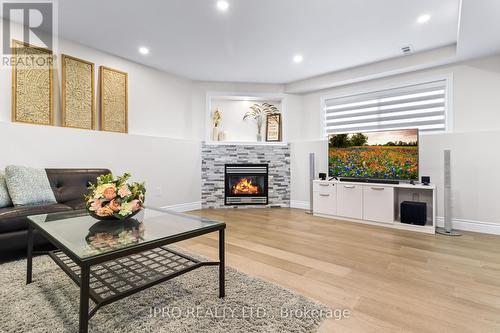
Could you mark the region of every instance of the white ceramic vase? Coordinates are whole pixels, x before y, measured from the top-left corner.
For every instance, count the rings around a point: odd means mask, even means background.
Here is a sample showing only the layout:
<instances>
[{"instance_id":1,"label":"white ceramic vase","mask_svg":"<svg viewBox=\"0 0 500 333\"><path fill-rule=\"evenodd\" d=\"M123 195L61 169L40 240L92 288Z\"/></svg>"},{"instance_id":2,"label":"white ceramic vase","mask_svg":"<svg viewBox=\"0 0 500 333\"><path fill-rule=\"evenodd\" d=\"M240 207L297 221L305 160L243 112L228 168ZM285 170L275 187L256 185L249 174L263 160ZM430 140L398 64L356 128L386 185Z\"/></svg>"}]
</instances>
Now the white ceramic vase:
<instances>
[{"instance_id":1,"label":"white ceramic vase","mask_svg":"<svg viewBox=\"0 0 500 333\"><path fill-rule=\"evenodd\" d=\"M218 127L214 127L213 129L212 138L213 141L218 141L219 139L219 131Z\"/></svg>"}]
</instances>

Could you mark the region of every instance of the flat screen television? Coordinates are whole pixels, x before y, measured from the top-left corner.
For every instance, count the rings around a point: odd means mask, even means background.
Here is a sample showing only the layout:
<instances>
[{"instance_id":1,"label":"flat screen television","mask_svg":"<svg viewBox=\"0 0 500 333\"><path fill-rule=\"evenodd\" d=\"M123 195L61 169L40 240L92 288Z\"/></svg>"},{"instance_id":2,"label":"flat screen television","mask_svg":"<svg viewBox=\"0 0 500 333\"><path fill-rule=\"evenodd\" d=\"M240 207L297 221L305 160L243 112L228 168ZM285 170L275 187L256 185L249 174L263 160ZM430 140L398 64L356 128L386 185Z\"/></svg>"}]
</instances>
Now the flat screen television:
<instances>
[{"instance_id":1,"label":"flat screen television","mask_svg":"<svg viewBox=\"0 0 500 333\"><path fill-rule=\"evenodd\" d=\"M338 177L395 180L418 180L418 129L405 129L403 130L397 130L373 132L365 132L345 134L333 134L329 136L328 159L329 177Z\"/></svg>"}]
</instances>

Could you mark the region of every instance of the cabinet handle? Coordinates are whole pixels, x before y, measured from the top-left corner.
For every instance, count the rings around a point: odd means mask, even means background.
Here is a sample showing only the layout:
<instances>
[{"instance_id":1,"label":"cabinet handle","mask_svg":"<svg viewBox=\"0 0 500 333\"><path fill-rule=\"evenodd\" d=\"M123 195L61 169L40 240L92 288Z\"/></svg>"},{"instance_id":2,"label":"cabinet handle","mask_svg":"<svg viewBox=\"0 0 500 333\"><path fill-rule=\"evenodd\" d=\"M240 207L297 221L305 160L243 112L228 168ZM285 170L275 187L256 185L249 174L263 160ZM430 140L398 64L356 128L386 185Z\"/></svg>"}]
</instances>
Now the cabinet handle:
<instances>
[{"instance_id":1,"label":"cabinet handle","mask_svg":"<svg viewBox=\"0 0 500 333\"><path fill-rule=\"evenodd\" d=\"M383 190L386 188L382 187L371 187L372 190Z\"/></svg>"},{"instance_id":2,"label":"cabinet handle","mask_svg":"<svg viewBox=\"0 0 500 333\"><path fill-rule=\"evenodd\" d=\"M345 189L346 188L352 189L356 187L353 185L344 185Z\"/></svg>"},{"instance_id":3,"label":"cabinet handle","mask_svg":"<svg viewBox=\"0 0 500 333\"><path fill-rule=\"evenodd\" d=\"M329 186L329 184L319 183L320 186Z\"/></svg>"},{"instance_id":4,"label":"cabinet handle","mask_svg":"<svg viewBox=\"0 0 500 333\"><path fill-rule=\"evenodd\" d=\"M327 197L331 196L329 195L331 194L320 194L320 196Z\"/></svg>"}]
</instances>

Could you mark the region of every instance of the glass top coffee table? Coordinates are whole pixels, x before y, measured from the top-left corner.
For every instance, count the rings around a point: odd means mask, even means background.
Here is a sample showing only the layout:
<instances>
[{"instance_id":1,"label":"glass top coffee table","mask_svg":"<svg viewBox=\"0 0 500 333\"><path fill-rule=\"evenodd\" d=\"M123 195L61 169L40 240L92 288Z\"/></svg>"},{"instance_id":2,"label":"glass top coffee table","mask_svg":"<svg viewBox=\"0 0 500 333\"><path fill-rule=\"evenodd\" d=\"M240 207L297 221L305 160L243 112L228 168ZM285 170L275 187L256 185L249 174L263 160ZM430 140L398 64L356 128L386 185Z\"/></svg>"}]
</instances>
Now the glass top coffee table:
<instances>
[{"instance_id":1,"label":"glass top coffee table","mask_svg":"<svg viewBox=\"0 0 500 333\"><path fill-rule=\"evenodd\" d=\"M79 332L88 332L88 320L103 306L203 266L214 265L219 266L219 297L225 297L224 252L224 237L225 223L188 215L151 208L147 208L132 218L124 221L99 221L91 217L84 211L78 211L37 215L29 217L27 261L27 284L32 283L32 262L34 235L34 229L53 244L58 249L47 253L55 262L80 288ZM165 247L169 244L217 231L219 232L219 262L201 261ZM89 297L96 304L89 312Z\"/></svg>"}]
</instances>

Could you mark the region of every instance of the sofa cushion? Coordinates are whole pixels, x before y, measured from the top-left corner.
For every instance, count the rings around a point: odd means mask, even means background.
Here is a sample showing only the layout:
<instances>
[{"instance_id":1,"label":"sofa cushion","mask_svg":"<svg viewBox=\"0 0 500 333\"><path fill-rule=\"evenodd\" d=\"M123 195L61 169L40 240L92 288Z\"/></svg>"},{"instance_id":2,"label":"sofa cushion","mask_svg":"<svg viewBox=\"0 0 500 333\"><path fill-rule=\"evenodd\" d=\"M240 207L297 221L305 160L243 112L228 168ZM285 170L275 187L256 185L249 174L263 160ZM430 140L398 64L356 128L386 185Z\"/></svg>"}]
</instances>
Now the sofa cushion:
<instances>
[{"instance_id":1,"label":"sofa cushion","mask_svg":"<svg viewBox=\"0 0 500 333\"><path fill-rule=\"evenodd\" d=\"M57 202L66 204L68 202L73 202L73 200L78 200L83 201L85 196L88 192L88 188L89 182L95 183L98 176L110 173L110 170L106 169L45 169L54 194L56 198Z\"/></svg>"},{"instance_id":2,"label":"sofa cushion","mask_svg":"<svg viewBox=\"0 0 500 333\"><path fill-rule=\"evenodd\" d=\"M0 208L8 207L13 205L9 194L5 180L5 176L3 172L0 172Z\"/></svg>"},{"instance_id":3,"label":"sofa cushion","mask_svg":"<svg viewBox=\"0 0 500 333\"><path fill-rule=\"evenodd\" d=\"M28 221L27 216L32 215L53 213L57 212L72 211L72 208L66 205L60 204L41 204L43 205L20 206L5 208L0 209L0 233L4 233L9 232L20 230L26 230L28 227Z\"/></svg>"},{"instance_id":4,"label":"sofa cushion","mask_svg":"<svg viewBox=\"0 0 500 333\"><path fill-rule=\"evenodd\" d=\"M46 173L44 169L40 169L21 166L15 166L9 165L5 170L6 182L11 199L15 206L26 205L44 204L57 203L56 199L52 190Z\"/></svg>"}]
</instances>

